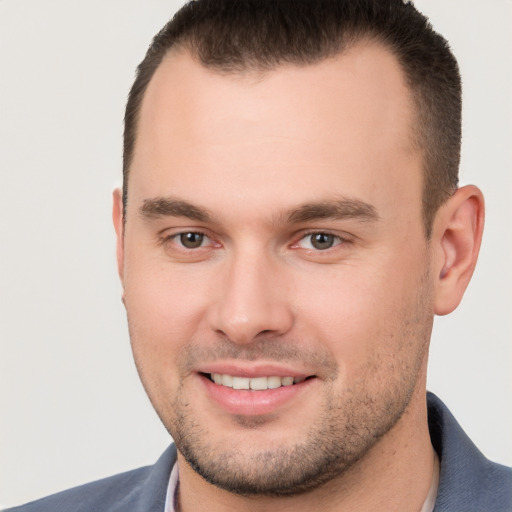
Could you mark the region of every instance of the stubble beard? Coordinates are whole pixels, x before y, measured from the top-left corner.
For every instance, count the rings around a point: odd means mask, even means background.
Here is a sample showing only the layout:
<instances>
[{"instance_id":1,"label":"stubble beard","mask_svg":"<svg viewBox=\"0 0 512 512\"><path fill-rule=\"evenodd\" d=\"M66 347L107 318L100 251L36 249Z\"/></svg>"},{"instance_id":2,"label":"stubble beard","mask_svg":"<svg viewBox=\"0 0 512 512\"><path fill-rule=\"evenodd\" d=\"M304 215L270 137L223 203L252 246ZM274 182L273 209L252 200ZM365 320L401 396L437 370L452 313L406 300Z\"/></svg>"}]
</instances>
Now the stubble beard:
<instances>
[{"instance_id":1,"label":"stubble beard","mask_svg":"<svg viewBox=\"0 0 512 512\"><path fill-rule=\"evenodd\" d=\"M207 425L196 420L193 405L184 391L182 382L171 404L161 396L160 411L156 399L153 404L164 424L173 438L179 452L191 467L208 482L231 493L246 496L286 497L309 492L341 476L365 457L371 448L396 425L407 409L422 377L426 362L432 325L432 317L428 302L428 290L421 285L415 301L399 313L402 327L399 333L391 333L390 338L394 338L391 355L388 347L368 364L360 379L341 391L335 391L337 386L324 384L322 411L312 423L303 441L287 446L285 438L277 450L251 446L251 431L267 423L266 417L234 418L238 425L247 429L248 444L238 448L233 446L228 433L215 445ZM258 346L242 350L227 340L216 353L218 357L230 356L245 359L256 359L263 356L280 360L303 358L307 360L323 358L322 365L330 367L333 384L338 377L338 365L330 354L314 352L280 354L284 346L270 339ZM201 350L189 345L189 358L202 360Z\"/></svg>"},{"instance_id":2,"label":"stubble beard","mask_svg":"<svg viewBox=\"0 0 512 512\"><path fill-rule=\"evenodd\" d=\"M233 419L238 429L243 428L247 430L247 444L240 447L233 446L228 433L218 444L214 444L206 425L200 424L195 418L185 394L179 391L173 405L174 419L169 429L179 452L191 467L208 482L231 493L246 496L286 497L309 492L341 476L360 461L377 442L392 429L404 414L416 389L423 357L418 357L411 367L411 361L393 361L397 377L377 394L368 390L368 383L363 379L337 395L330 385L322 400L322 412L312 423L303 441L288 446L284 438L279 448L271 450L261 446L254 447L251 442L251 432L265 425L267 421L265 417L246 418L242 417ZM369 374L378 370L368 367Z\"/></svg>"},{"instance_id":3,"label":"stubble beard","mask_svg":"<svg viewBox=\"0 0 512 512\"><path fill-rule=\"evenodd\" d=\"M186 403L176 404L174 425L170 431L179 452L191 467L208 482L231 493L246 496L285 497L309 492L342 475L359 461L399 420L409 403L413 389L401 395L392 392L383 403L376 404L371 397L348 398L326 407L322 416L313 422L305 440L294 445L273 450L251 448L251 428L259 428L247 424L248 442L243 451L230 447L229 435L224 440L223 447L216 446L208 441L209 435L194 419Z\"/></svg>"}]
</instances>

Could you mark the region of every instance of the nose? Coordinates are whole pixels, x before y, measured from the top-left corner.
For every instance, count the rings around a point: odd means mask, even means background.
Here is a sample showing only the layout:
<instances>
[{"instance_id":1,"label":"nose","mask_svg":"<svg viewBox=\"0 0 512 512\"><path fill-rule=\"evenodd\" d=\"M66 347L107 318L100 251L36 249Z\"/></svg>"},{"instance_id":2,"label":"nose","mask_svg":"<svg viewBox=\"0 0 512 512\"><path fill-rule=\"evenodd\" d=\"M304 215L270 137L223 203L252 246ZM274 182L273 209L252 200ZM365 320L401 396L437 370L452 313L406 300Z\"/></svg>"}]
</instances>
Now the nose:
<instances>
[{"instance_id":1,"label":"nose","mask_svg":"<svg viewBox=\"0 0 512 512\"><path fill-rule=\"evenodd\" d=\"M219 276L217 292L209 312L209 320L210 328L220 334L224 335L233 342L239 344L249 344L263 337L276 337L286 333L292 326L294 320L288 292L289 286L278 263L273 261L270 257L240 254L229 262Z\"/></svg>"}]
</instances>

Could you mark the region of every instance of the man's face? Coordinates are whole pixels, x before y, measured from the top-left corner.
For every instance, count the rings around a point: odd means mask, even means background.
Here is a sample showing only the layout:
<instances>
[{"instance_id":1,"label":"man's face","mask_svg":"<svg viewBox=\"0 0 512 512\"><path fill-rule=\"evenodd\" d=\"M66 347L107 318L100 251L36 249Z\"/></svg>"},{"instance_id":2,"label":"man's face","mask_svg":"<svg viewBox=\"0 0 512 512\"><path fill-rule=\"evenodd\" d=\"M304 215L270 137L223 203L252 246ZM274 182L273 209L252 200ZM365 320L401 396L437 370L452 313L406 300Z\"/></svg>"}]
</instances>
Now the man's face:
<instances>
[{"instance_id":1,"label":"man's face","mask_svg":"<svg viewBox=\"0 0 512 512\"><path fill-rule=\"evenodd\" d=\"M340 474L364 456L404 416L412 397L422 399L426 356L433 312L428 250L421 218L421 156L412 143L413 108L398 62L386 50L371 44L313 66L283 66L265 74L225 75L204 68L183 52L166 57L152 80L144 98L130 178L121 269L133 351L139 372L152 403L177 444L181 457L207 480L234 493L289 494L307 490Z\"/></svg>"}]
</instances>

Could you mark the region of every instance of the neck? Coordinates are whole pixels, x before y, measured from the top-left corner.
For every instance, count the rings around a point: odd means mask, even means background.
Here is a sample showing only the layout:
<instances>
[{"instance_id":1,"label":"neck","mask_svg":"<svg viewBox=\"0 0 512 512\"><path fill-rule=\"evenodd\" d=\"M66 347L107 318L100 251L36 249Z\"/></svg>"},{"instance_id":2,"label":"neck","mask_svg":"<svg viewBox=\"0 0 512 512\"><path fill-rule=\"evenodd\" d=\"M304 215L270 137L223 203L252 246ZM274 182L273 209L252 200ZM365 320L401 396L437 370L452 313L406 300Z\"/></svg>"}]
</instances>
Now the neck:
<instances>
[{"instance_id":1,"label":"neck","mask_svg":"<svg viewBox=\"0 0 512 512\"><path fill-rule=\"evenodd\" d=\"M276 512L322 510L326 512L340 512L354 510L369 512L382 510L391 511L407 510L414 511L421 511L431 485L435 459L428 428L425 394L424 389L415 393L407 409L394 427L375 444L363 458L341 475L313 491L292 497L250 497L235 495L209 484L192 469L179 454L178 459L180 478L179 512L189 512L199 510L207 504L210 512L225 512L232 511L257 512L271 510Z\"/></svg>"}]
</instances>

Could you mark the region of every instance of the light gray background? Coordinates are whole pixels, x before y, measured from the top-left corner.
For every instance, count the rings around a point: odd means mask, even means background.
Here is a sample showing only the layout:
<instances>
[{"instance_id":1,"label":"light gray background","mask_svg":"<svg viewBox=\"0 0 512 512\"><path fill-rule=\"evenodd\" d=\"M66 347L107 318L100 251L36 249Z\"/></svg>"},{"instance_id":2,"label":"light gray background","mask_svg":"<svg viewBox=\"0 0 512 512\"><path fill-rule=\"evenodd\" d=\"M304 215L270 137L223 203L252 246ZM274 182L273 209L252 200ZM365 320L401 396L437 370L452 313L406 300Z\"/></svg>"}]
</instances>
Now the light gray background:
<instances>
[{"instance_id":1,"label":"light gray background","mask_svg":"<svg viewBox=\"0 0 512 512\"><path fill-rule=\"evenodd\" d=\"M120 183L122 119L125 99L136 65L140 61L151 38L182 2L155 0L0 0L0 503L5 506L23 502L80 483L153 462L170 440L147 401L132 363L114 260L114 235L110 219L111 190ZM436 320L432 349L429 387L444 399L477 445L492 459L512 465L511 361L512 307L512 171L512 2L508 0L424 0L415 2L450 41L461 65L464 82L464 133L462 180L480 185L487 197L487 224L479 266L464 301L456 313Z\"/></svg>"}]
</instances>

